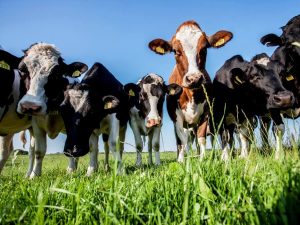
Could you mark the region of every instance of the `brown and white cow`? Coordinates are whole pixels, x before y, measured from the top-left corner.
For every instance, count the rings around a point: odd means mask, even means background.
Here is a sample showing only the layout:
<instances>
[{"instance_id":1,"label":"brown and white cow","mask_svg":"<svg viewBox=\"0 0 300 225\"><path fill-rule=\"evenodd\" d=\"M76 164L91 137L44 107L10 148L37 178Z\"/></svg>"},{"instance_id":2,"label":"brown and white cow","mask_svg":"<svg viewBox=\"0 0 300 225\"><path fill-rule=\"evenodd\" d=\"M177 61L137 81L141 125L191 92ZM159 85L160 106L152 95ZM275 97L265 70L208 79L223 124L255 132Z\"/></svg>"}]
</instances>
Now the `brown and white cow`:
<instances>
[{"instance_id":1,"label":"brown and white cow","mask_svg":"<svg viewBox=\"0 0 300 225\"><path fill-rule=\"evenodd\" d=\"M175 34L169 42L162 39L155 39L149 43L149 48L156 53L162 55L167 53L174 52L176 63L169 79L169 83L175 83L183 87L183 91L178 100L172 96L167 96L167 106L168 112L174 124L177 144L177 149L178 161L182 162L184 158L184 150L188 147L190 136L192 141L197 134L200 150L197 144L198 152L202 158L204 154L206 142L205 138L207 125L207 118L209 113L208 106L208 99L210 95L211 80L205 69L207 50L209 47L218 48L223 46L233 37L232 33L224 30L218 32L211 36L207 36L201 29L199 25L194 21L187 21L180 25Z\"/></svg>"}]
</instances>

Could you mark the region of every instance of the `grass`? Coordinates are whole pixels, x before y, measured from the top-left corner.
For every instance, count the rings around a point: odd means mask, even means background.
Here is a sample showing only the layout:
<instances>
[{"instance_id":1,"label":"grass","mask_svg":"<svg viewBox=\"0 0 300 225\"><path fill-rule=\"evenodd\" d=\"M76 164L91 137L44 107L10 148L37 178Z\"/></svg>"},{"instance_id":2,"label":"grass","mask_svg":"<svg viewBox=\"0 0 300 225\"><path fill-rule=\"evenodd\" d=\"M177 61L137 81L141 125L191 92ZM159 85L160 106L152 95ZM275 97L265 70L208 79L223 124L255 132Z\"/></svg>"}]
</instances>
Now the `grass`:
<instances>
[{"instance_id":1,"label":"grass","mask_svg":"<svg viewBox=\"0 0 300 225\"><path fill-rule=\"evenodd\" d=\"M45 157L42 176L33 180L24 179L26 169L28 161L27 156L18 156L13 166L9 160L0 177L0 224L297 224L300 219L300 165L297 151L288 151L284 161L276 161L273 156L263 156L256 152L252 152L248 160L234 158L229 163L222 162L219 158L219 153L209 152L203 162L196 158L188 158L184 164L175 163L176 153L162 153L162 165L157 167L153 166L145 166L139 169L134 167L135 154L124 154L124 160L126 175L116 176L113 172L105 173L103 169L103 155L100 153L100 171L91 177L85 176L88 161L88 157L84 157L80 162L80 169L75 173L70 175L66 174L67 161L64 155L49 155ZM147 156L143 155L144 163ZM114 165L113 160L109 165Z\"/></svg>"}]
</instances>

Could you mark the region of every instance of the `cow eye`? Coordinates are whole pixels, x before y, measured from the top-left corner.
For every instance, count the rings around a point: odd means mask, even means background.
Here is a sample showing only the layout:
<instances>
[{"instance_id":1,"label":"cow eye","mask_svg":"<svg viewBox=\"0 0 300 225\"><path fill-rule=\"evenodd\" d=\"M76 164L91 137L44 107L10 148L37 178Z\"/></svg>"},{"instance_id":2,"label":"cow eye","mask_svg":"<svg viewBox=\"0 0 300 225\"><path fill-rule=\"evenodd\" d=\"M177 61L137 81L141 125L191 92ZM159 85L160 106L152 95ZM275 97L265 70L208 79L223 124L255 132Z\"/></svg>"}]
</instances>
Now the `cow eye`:
<instances>
[{"instance_id":1,"label":"cow eye","mask_svg":"<svg viewBox=\"0 0 300 225\"><path fill-rule=\"evenodd\" d=\"M181 56L182 55L180 51L179 50L175 50L175 55L177 56Z\"/></svg>"}]
</instances>

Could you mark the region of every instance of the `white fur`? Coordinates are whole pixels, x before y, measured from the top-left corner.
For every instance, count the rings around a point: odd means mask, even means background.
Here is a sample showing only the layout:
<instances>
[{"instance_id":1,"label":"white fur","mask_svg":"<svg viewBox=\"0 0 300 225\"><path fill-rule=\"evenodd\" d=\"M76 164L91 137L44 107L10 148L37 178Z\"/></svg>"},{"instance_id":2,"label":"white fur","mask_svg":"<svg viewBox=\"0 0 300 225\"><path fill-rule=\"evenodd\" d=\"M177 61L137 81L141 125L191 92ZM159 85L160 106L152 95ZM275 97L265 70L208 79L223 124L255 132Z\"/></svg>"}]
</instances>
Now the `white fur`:
<instances>
[{"instance_id":1,"label":"white fur","mask_svg":"<svg viewBox=\"0 0 300 225\"><path fill-rule=\"evenodd\" d=\"M188 61L188 70L187 74L192 74L196 73L198 74L200 73L199 68L198 68L196 59L197 57L197 47L199 39L203 34L202 32L197 26L193 25L185 25L187 26L182 26L178 32L176 34L176 39L179 40L182 46Z\"/></svg>"},{"instance_id":2,"label":"white fur","mask_svg":"<svg viewBox=\"0 0 300 225\"><path fill-rule=\"evenodd\" d=\"M249 142L247 138L243 132L239 132L239 135L241 143L241 151L240 158L246 158L248 157L249 147Z\"/></svg>"},{"instance_id":3,"label":"white fur","mask_svg":"<svg viewBox=\"0 0 300 225\"><path fill-rule=\"evenodd\" d=\"M200 137L199 139L198 137L198 142L200 146L200 159L204 158L205 154L206 146L206 138L204 137Z\"/></svg>"},{"instance_id":4,"label":"white fur","mask_svg":"<svg viewBox=\"0 0 300 225\"><path fill-rule=\"evenodd\" d=\"M256 60L257 63L262 65L267 66L267 65L270 61L271 60L267 57L266 57Z\"/></svg>"},{"instance_id":5,"label":"white fur","mask_svg":"<svg viewBox=\"0 0 300 225\"><path fill-rule=\"evenodd\" d=\"M84 91L71 89L68 91L70 98L70 103L76 112L78 112L84 105L86 101L88 95L88 91L86 90Z\"/></svg>"}]
</instances>

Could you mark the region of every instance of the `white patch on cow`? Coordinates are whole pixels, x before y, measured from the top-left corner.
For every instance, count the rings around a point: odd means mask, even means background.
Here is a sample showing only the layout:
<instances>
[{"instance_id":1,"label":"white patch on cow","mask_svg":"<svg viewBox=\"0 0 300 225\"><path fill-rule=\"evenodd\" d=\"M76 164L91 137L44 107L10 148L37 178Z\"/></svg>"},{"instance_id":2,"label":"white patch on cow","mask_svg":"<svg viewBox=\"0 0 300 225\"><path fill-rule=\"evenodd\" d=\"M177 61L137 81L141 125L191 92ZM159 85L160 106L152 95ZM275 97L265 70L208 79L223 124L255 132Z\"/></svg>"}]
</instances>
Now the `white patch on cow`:
<instances>
[{"instance_id":1,"label":"white patch on cow","mask_svg":"<svg viewBox=\"0 0 300 225\"><path fill-rule=\"evenodd\" d=\"M221 160L222 159L224 161L228 161L230 159L229 154L230 148L227 144L222 150Z\"/></svg>"},{"instance_id":2,"label":"white patch on cow","mask_svg":"<svg viewBox=\"0 0 300 225\"><path fill-rule=\"evenodd\" d=\"M20 100L19 105L17 110L21 113L21 109L20 104L27 102L34 103L42 107L41 114L46 114L46 104L47 98L45 95L45 91L44 87L48 80L48 77L55 66L58 65L58 60L60 56L60 53L54 45L43 43L39 43L34 45L26 51L26 54L23 60L26 65L29 72L30 78L30 85L29 89L24 97Z\"/></svg>"},{"instance_id":3,"label":"white patch on cow","mask_svg":"<svg viewBox=\"0 0 300 225\"><path fill-rule=\"evenodd\" d=\"M199 39L203 34L201 30L196 26L192 25L185 25L187 26L182 26L178 32L176 34L176 39L179 40L183 48L183 50L187 58L188 64L188 70L187 74L189 74L200 73L199 69L197 65L197 48Z\"/></svg>"},{"instance_id":4,"label":"white patch on cow","mask_svg":"<svg viewBox=\"0 0 300 225\"><path fill-rule=\"evenodd\" d=\"M241 143L241 151L240 158L246 158L248 157L249 147L249 142L247 138L243 132L239 132L239 136Z\"/></svg>"},{"instance_id":5,"label":"white patch on cow","mask_svg":"<svg viewBox=\"0 0 300 225\"><path fill-rule=\"evenodd\" d=\"M204 108L205 102L203 103L196 104L194 101L193 97L187 104L187 106L185 110L182 110L185 120L188 124L193 124L198 123L200 117L203 113L204 112Z\"/></svg>"},{"instance_id":6,"label":"white patch on cow","mask_svg":"<svg viewBox=\"0 0 300 225\"><path fill-rule=\"evenodd\" d=\"M285 125L283 124L281 124L277 126L274 126L275 132L274 131L275 135L276 143L275 155L275 159L278 160L284 157L283 147L282 142L282 138L284 134L285 130Z\"/></svg>"},{"instance_id":7,"label":"white patch on cow","mask_svg":"<svg viewBox=\"0 0 300 225\"><path fill-rule=\"evenodd\" d=\"M256 60L257 64L258 64L262 65L267 66L267 65L270 61L271 60L267 57L262 57L264 58L259 58L261 59Z\"/></svg>"},{"instance_id":8,"label":"white patch on cow","mask_svg":"<svg viewBox=\"0 0 300 225\"><path fill-rule=\"evenodd\" d=\"M77 90L71 89L68 91L70 98L70 103L76 112L81 111L79 110L83 107L87 100L88 92L87 90L83 91L81 90Z\"/></svg>"},{"instance_id":9,"label":"white patch on cow","mask_svg":"<svg viewBox=\"0 0 300 225\"><path fill-rule=\"evenodd\" d=\"M185 146L184 145L180 145L178 150L179 150L178 158L177 161L181 163L184 162L184 154Z\"/></svg>"}]
</instances>

